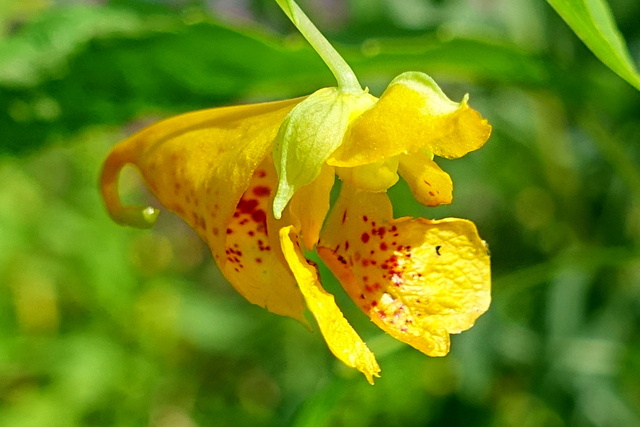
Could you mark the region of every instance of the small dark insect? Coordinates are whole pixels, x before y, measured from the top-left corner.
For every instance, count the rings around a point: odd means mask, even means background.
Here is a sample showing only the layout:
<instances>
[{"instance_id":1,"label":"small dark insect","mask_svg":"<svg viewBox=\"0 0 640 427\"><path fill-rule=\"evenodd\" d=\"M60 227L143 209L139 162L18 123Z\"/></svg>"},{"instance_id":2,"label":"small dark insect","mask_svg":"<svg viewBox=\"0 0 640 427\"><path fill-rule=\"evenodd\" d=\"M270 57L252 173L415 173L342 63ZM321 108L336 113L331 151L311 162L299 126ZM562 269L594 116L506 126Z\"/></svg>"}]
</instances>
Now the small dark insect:
<instances>
[{"instance_id":1,"label":"small dark insect","mask_svg":"<svg viewBox=\"0 0 640 427\"><path fill-rule=\"evenodd\" d=\"M439 245L435 247L436 254L439 256L442 254L440 252L441 246Z\"/></svg>"}]
</instances>

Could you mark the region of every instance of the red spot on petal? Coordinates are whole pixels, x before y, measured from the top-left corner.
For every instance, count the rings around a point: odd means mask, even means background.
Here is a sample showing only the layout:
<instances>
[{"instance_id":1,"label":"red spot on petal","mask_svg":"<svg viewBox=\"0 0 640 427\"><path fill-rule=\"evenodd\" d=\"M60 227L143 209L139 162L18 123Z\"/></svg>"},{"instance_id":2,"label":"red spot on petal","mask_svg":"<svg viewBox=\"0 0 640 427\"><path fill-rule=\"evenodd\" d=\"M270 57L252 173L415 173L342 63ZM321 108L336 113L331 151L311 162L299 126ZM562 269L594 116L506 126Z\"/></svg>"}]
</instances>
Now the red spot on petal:
<instances>
[{"instance_id":1,"label":"red spot on petal","mask_svg":"<svg viewBox=\"0 0 640 427\"><path fill-rule=\"evenodd\" d=\"M262 170L259 170L255 172L255 175L260 178L262 178L266 176L266 171Z\"/></svg>"},{"instance_id":2,"label":"red spot on petal","mask_svg":"<svg viewBox=\"0 0 640 427\"><path fill-rule=\"evenodd\" d=\"M388 249L388 247L386 243L385 242L381 242L383 243L380 243L380 250L384 251Z\"/></svg>"},{"instance_id":3,"label":"red spot on petal","mask_svg":"<svg viewBox=\"0 0 640 427\"><path fill-rule=\"evenodd\" d=\"M237 211L247 214L251 213L255 210L258 205L258 201L255 199L246 199L242 198L239 202L237 206Z\"/></svg>"},{"instance_id":4,"label":"red spot on petal","mask_svg":"<svg viewBox=\"0 0 640 427\"><path fill-rule=\"evenodd\" d=\"M272 190L268 187L264 186L255 186L252 191L255 196L260 197L266 197L270 195L271 191Z\"/></svg>"},{"instance_id":5,"label":"red spot on petal","mask_svg":"<svg viewBox=\"0 0 640 427\"><path fill-rule=\"evenodd\" d=\"M251 214L251 216L252 220L258 223L266 223L266 212L263 210L257 210Z\"/></svg>"},{"instance_id":6,"label":"red spot on petal","mask_svg":"<svg viewBox=\"0 0 640 427\"><path fill-rule=\"evenodd\" d=\"M369 234L365 232L361 236L361 240L363 243L367 243L370 239L370 238Z\"/></svg>"},{"instance_id":7,"label":"red spot on petal","mask_svg":"<svg viewBox=\"0 0 640 427\"><path fill-rule=\"evenodd\" d=\"M365 215L364 214L362 218L364 222L367 222L368 221L368 217Z\"/></svg>"}]
</instances>

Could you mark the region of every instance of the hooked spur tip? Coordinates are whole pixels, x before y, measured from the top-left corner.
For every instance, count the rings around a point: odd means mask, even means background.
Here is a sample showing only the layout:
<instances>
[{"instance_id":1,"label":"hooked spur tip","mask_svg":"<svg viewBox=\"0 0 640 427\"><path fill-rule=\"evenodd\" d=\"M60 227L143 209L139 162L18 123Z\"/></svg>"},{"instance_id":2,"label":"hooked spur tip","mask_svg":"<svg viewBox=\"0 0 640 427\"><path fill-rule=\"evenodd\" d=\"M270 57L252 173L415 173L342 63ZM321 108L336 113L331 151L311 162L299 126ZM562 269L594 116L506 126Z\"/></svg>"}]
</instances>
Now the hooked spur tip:
<instances>
[{"instance_id":1,"label":"hooked spur tip","mask_svg":"<svg viewBox=\"0 0 640 427\"><path fill-rule=\"evenodd\" d=\"M125 206L120 199L118 188L118 181L121 170L125 165L130 164L137 166L136 158L138 154L134 147L130 141L126 141L115 146L109 154L104 164L99 183L104 203L110 217L117 223L122 225L145 229L150 228L155 224L160 211L154 207L136 206Z\"/></svg>"},{"instance_id":2,"label":"hooked spur tip","mask_svg":"<svg viewBox=\"0 0 640 427\"><path fill-rule=\"evenodd\" d=\"M114 221L122 225L145 229L151 228L155 223L160 212L160 210L152 207L138 207L135 206L131 207L124 207L110 213Z\"/></svg>"}]
</instances>

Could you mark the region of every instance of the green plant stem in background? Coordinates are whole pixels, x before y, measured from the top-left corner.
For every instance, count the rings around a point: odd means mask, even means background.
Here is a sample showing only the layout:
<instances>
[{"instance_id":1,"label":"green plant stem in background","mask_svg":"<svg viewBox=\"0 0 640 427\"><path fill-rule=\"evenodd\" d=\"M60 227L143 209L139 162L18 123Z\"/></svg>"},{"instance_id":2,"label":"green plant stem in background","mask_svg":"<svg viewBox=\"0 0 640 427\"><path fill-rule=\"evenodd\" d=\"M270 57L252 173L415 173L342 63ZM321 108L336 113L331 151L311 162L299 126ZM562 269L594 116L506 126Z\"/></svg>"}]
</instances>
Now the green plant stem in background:
<instances>
[{"instance_id":1,"label":"green plant stem in background","mask_svg":"<svg viewBox=\"0 0 640 427\"><path fill-rule=\"evenodd\" d=\"M334 75L337 81L339 89L344 92L355 93L362 93L362 88L353 70L309 19L300 8L293 0L276 0L277 3L287 16L322 59Z\"/></svg>"},{"instance_id":2,"label":"green plant stem in background","mask_svg":"<svg viewBox=\"0 0 640 427\"><path fill-rule=\"evenodd\" d=\"M630 154L616 137L612 136L610 131L601 126L595 114L590 114L583 118L580 123L582 128L588 131L592 137L592 141L597 145L604 159L606 159L616 172L619 177L626 183L633 196L640 202L640 170Z\"/></svg>"}]
</instances>

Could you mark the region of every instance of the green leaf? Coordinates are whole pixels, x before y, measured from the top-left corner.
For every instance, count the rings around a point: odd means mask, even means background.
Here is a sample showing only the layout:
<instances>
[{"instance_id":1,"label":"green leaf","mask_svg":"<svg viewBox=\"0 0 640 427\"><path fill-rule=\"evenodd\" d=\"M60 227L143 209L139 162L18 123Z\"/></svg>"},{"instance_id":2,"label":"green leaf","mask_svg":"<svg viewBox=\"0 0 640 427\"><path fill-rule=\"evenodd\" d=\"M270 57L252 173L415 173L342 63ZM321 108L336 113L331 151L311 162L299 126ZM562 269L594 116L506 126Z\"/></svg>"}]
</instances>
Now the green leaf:
<instances>
[{"instance_id":1,"label":"green leaf","mask_svg":"<svg viewBox=\"0 0 640 427\"><path fill-rule=\"evenodd\" d=\"M52 9L24 27L14 36L0 42L0 84L16 86L34 86L53 74L59 73L67 58L91 40L95 38L126 34L130 35L138 33L145 26L143 20L130 10L104 7L90 7L83 4Z\"/></svg>"},{"instance_id":2,"label":"green leaf","mask_svg":"<svg viewBox=\"0 0 640 427\"><path fill-rule=\"evenodd\" d=\"M77 132L98 125L111 125L125 123L138 116L152 114L159 118L186 111L236 103L278 99L303 95L335 83L328 69L315 52L304 43L284 42L261 31L237 30L208 21L185 23L177 16L155 10L146 15L136 10L104 5L87 7L54 8L39 15L38 19L23 25L0 43L0 155L28 153L54 141L66 141ZM341 46L340 50L364 81L381 91L393 77L407 70L428 70L431 74L452 79L490 82L534 88L560 88L567 79L585 82L580 70L560 73L550 61L508 45L478 40L452 39L444 41L432 36L369 40L362 46Z\"/></svg>"},{"instance_id":3,"label":"green leaf","mask_svg":"<svg viewBox=\"0 0 640 427\"><path fill-rule=\"evenodd\" d=\"M605 0L547 0L556 11L595 55L612 70L640 91L640 75L629 53L624 40L618 30L610 9Z\"/></svg>"},{"instance_id":4,"label":"green leaf","mask_svg":"<svg viewBox=\"0 0 640 427\"><path fill-rule=\"evenodd\" d=\"M494 82L503 85L515 85L533 88L547 88L554 83L557 72L555 65L545 58L528 53L512 45L483 40L458 38L442 41L432 36L406 37L394 39L369 39L362 48L344 50L345 57L364 82L380 76L382 72L391 78L409 70L421 71L455 80L480 80Z\"/></svg>"}]
</instances>

